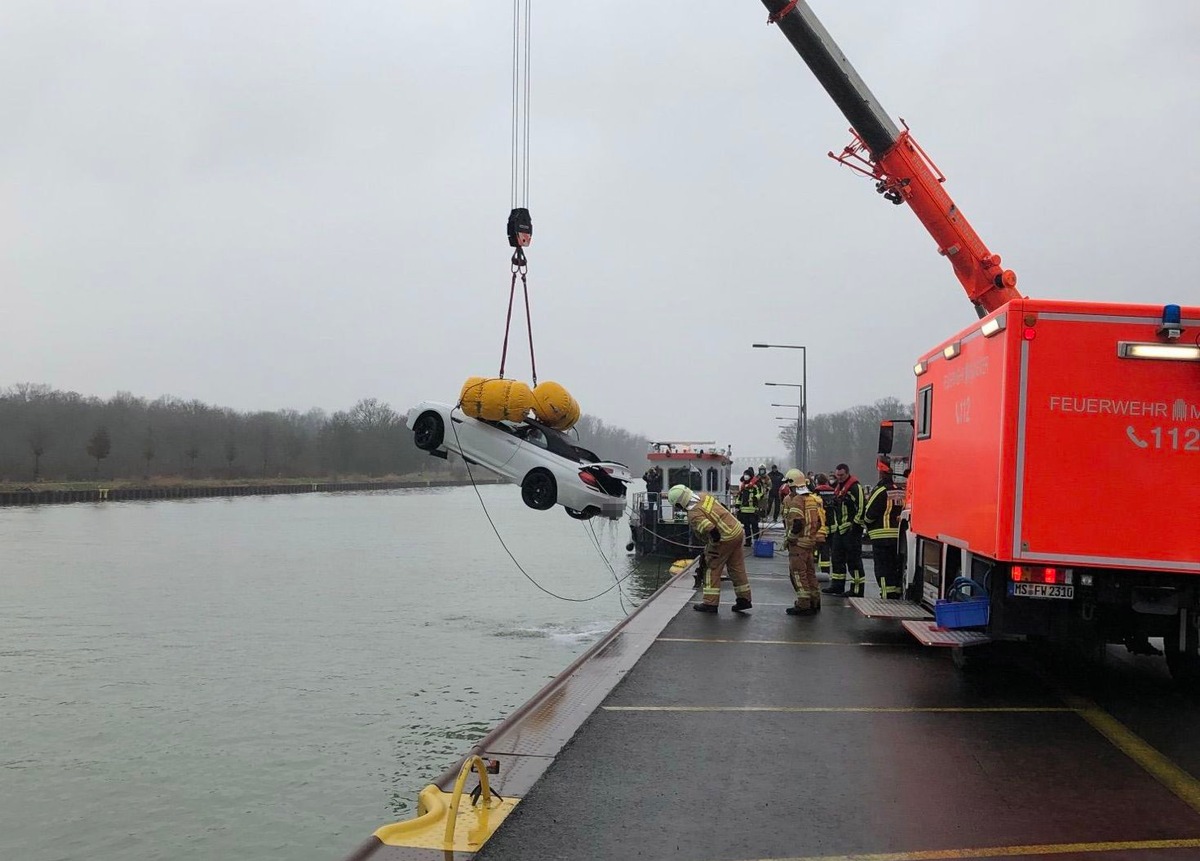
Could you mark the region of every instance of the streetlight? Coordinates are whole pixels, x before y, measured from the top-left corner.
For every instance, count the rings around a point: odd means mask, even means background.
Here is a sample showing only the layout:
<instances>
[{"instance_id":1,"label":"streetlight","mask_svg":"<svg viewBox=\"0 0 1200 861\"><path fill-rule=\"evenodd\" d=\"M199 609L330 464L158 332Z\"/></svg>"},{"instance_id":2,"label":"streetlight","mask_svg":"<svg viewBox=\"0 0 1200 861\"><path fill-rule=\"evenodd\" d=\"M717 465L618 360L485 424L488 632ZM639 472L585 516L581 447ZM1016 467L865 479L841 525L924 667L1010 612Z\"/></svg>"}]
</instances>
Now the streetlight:
<instances>
[{"instance_id":1,"label":"streetlight","mask_svg":"<svg viewBox=\"0 0 1200 861\"><path fill-rule=\"evenodd\" d=\"M783 405L798 409L795 430L795 455L796 466L802 470L806 471L806 454L801 453L807 449L806 428L803 423L804 419L804 388L801 384L787 383L766 382L765 385L776 387L790 387L800 389L798 399L801 403L797 405Z\"/></svg>"},{"instance_id":2,"label":"streetlight","mask_svg":"<svg viewBox=\"0 0 1200 861\"><path fill-rule=\"evenodd\" d=\"M796 435L795 439L796 463L799 468L801 461L799 454L800 443L800 426L799 422L800 416L798 412L797 418L797 425L795 429ZM801 410L801 406L796 404L790 404L772 403L771 406ZM784 418L776 416L777 419Z\"/></svg>"},{"instance_id":3,"label":"streetlight","mask_svg":"<svg viewBox=\"0 0 1200 861\"><path fill-rule=\"evenodd\" d=\"M799 468L807 473L807 399L806 346L800 345L766 344L757 343L752 345L753 348L768 348L797 349L802 351L802 373L800 414L801 418L801 435L803 439L803 448L798 440L797 447L800 452Z\"/></svg>"}]
</instances>

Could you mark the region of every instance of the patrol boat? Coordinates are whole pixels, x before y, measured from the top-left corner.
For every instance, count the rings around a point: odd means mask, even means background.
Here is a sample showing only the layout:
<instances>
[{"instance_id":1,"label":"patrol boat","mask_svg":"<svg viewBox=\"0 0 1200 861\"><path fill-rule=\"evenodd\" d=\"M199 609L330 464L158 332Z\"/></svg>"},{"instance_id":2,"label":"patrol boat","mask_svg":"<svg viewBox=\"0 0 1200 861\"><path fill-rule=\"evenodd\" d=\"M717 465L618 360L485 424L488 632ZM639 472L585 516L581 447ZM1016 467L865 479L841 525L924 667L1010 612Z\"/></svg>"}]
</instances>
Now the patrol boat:
<instances>
[{"instance_id":1,"label":"patrol boat","mask_svg":"<svg viewBox=\"0 0 1200 861\"><path fill-rule=\"evenodd\" d=\"M666 498L666 490L676 484L683 484L695 491L707 492L728 508L731 503L732 452L730 446L720 447L710 441L663 441L650 443L647 458L653 466L661 467L663 474L662 493L646 491L633 494L629 519L633 544L636 552L643 555L677 557L694 556L703 549L691 534L685 515L675 511Z\"/></svg>"}]
</instances>

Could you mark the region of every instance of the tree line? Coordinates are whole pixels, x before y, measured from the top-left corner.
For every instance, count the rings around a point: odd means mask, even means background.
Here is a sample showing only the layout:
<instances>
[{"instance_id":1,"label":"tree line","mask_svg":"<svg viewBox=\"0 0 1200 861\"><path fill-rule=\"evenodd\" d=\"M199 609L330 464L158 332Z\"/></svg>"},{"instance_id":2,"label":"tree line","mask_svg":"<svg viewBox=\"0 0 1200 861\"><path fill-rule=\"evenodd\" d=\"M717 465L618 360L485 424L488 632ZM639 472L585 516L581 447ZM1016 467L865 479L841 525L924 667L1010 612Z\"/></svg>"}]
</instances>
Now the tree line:
<instances>
[{"instance_id":1,"label":"tree line","mask_svg":"<svg viewBox=\"0 0 1200 861\"><path fill-rule=\"evenodd\" d=\"M839 463L846 463L854 475L867 484L873 484L877 478L876 464L880 423L885 420L913 417L912 404L889 396L868 405L860 405L838 412L817 415L809 419L807 431L808 457L807 462L811 471L825 472ZM907 454L911 441L911 425L896 425L893 454ZM796 427L788 427L781 430L779 438L791 452L795 450Z\"/></svg>"},{"instance_id":2,"label":"tree line","mask_svg":"<svg viewBox=\"0 0 1200 861\"><path fill-rule=\"evenodd\" d=\"M404 415L376 398L362 398L352 408L330 414L320 409L243 412L167 395L149 401L123 391L106 400L25 382L0 391L0 481L12 482L147 479L152 476L197 479L228 479L376 477L422 474L466 476L462 462L453 456L447 460L431 457L414 446ZM814 471L821 471L844 461L864 480L873 479L879 420L911 416L912 406L892 397L871 404L810 418L808 429L808 462ZM636 479L646 469L649 439L585 414L570 434L599 456L627 464ZM778 437L790 450L794 450L795 428L785 428ZM898 428L896 452L907 450L908 428Z\"/></svg>"},{"instance_id":3,"label":"tree line","mask_svg":"<svg viewBox=\"0 0 1200 861\"><path fill-rule=\"evenodd\" d=\"M361 399L350 409L329 414L320 409L243 412L167 395L150 401L123 391L107 400L26 382L0 391L0 481L15 482L164 477L237 479L406 475L416 473L465 475L460 460L433 458L414 447L404 416L376 398ZM650 440L585 414L577 425L579 443L607 458L627 463L640 477Z\"/></svg>"}]
</instances>

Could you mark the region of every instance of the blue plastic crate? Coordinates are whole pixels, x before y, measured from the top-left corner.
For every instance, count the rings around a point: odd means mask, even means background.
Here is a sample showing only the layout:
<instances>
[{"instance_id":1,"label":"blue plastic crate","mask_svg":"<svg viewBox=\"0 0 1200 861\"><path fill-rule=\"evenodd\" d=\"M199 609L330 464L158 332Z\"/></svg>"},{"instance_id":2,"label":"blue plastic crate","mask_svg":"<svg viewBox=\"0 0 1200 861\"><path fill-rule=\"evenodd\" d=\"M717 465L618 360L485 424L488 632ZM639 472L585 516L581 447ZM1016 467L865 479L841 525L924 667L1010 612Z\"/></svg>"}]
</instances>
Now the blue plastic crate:
<instances>
[{"instance_id":1,"label":"blue plastic crate","mask_svg":"<svg viewBox=\"0 0 1200 861\"><path fill-rule=\"evenodd\" d=\"M989 601L985 598L976 600L962 601L938 600L935 606L935 623L937 627L952 629L978 627L983 627L987 625L989 616Z\"/></svg>"},{"instance_id":2,"label":"blue plastic crate","mask_svg":"<svg viewBox=\"0 0 1200 861\"><path fill-rule=\"evenodd\" d=\"M774 556L775 546L774 542L770 540L758 539L753 542L753 557L769 558Z\"/></svg>"}]
</instances>

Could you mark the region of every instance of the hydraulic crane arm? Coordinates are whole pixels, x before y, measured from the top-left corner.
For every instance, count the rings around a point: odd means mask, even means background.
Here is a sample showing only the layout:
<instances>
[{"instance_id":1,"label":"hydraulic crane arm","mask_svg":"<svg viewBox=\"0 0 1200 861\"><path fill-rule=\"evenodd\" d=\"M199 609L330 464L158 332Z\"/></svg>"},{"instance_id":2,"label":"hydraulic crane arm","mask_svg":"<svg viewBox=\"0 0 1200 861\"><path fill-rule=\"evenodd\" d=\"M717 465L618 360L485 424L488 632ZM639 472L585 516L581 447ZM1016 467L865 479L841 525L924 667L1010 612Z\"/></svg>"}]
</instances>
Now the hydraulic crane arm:
<instances>
[{"instance_id":1,"label":"hydraulic crane arm","mask_svg":"<svg viewBox=\"0 0 1200 861\"><path fill-rule=\"evenodd\" d=\"M907 202L938 245L938 252L948 258L967 294L981 316L1022 295L1016 290L1016 273L1002 268L1000 255L992 254L943 188L944 177L912 137L906 125L902 131L893 122L804 0L761 0L769 13L768 23L776 23L851 124L854 140L834 159L876 180L877 191L895 204Z\"/></svg>"}]
</instances>

